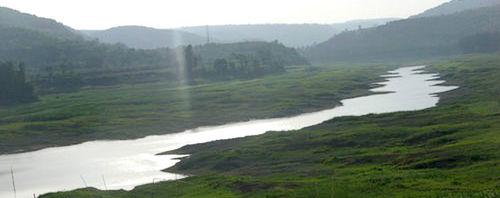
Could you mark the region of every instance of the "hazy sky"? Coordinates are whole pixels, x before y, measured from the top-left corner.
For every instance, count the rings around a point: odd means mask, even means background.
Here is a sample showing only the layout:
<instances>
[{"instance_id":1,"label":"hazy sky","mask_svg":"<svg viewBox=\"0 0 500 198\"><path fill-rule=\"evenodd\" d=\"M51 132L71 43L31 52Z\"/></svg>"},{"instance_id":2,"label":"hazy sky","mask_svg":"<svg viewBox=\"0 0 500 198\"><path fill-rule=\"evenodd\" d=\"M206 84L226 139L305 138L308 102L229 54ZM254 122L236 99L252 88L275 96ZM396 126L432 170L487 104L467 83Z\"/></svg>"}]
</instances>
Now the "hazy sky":
<instances>
[{"instance_id":1,"label":"hazy sky","mask_svg":"<svg viewBox=\"0 0 500 198\"><path fill-rule=\"evenodd\" d=\"M0 0L0 6L8 7L43 17L51 18L77 29L103 29L121 25L141 25L160 28L200 25L233 24L276 23L333 23L356 19L363 19L389 17L407 17L421 12L450 0Z\"/></svg>"}]
</instances>

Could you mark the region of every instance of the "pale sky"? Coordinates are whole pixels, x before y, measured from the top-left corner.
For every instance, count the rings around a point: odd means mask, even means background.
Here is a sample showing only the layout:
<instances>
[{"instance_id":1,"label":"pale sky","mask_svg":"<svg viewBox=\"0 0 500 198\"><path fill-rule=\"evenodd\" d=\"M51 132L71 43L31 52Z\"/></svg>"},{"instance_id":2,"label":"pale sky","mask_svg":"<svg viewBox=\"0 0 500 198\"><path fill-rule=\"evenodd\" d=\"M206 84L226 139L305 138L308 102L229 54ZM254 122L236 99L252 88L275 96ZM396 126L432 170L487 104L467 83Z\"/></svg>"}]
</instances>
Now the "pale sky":
<instances>
[{"instance_id":1,"label":"pale sky","mask_svg":"<svg viewBox=\"0 0 500 198\"><path fill-rule=\"evenodd\" d=\"M42 17L51 18L77 29L103 29L123 25L140 25L159 28L168 28L185 26L204 25L239 24L278 23L334 23L357 19L369 19L374 18L397 17L403 18L416 14L450 0L0 0L0 6L11 8Z\"/></svg>"}]
</instances>

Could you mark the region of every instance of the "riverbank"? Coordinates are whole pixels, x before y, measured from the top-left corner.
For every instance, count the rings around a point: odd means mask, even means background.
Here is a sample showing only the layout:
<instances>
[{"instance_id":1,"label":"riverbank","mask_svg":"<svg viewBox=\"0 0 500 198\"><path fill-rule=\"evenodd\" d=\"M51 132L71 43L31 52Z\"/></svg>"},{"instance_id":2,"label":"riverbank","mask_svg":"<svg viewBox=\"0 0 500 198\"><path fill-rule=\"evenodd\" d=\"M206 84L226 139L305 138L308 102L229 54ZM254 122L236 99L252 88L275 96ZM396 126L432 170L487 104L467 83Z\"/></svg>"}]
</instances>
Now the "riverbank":
<instances>
[{"instance_id":1,"label":"riverbank","mask_svg":"<svg viewBox=\"0 0 500 198\"><path fill-rule=\"evenodd\" d=\"M248 120L287 116L329 108L338 105L341 99L369 94L370 84L379 80L379 75L394 67L382 66L367 66L337 65L335 66L315 67L305 66L289 67L287 73L248 81L232 81L184 87L172 87L167 83L141 84L110 87L100 87L88 88L75 93L56 94L44 96L36 103L12 107L0 107L0 154L24 152L50 147L69 145L93 140L134 139L152 135L180 132L187 129Z\"/></svg>"},{"instance_id":2,"label":"riverbank","mask_svg":"<svg viewBox=\"0 0 500 198\"><path fill-rule=\"evenodd\" d=\"M453 86L437 86L444 81L435 79L437 74L421 73L423 66L401 68L391 71L386 81L378 84L377 88L370 90L377 94L341 100L342 106L310 113L306 113L291 117L257 120L193 129L180 133L152 136L135 140L113 141L94 141L71 146L50 148L39 151L10 155L0 156L0 172L8 172L12 166L16 174L17 187L19 196L30 196L34 193L39 194L70 189L76 189L88 186L97 187L104 189L126 189L130 190L138 186L153 182L182 178L186 176L163 172L163 170L176 164L182 155L157 155L164 151L171 151L185 146L225 139L231 139L263 134L269 131L286 131L297 130L316 125L337 117L366 115L372 113L380 113L421 110L435 106L439 99L430 94L444 92L457 88ZM0 189L8 189L10 183L6 183L11 175L0 175ZM101 177L105 177L107 186L103 186ZM56 179L49 176L61 174ZM3 196L10 194L4 191ZM40 174L47 175L40 178Z\"/></svg>"},{"instance_id":3,"label":"riverbank","mask_svg":"<svg viewBox=\"0 0 500 198\"><path fill-rule=\"evenodd\" d=\"M188 153L192 155L169 170L184 173L193 173L198 175L177 181L141 186L129 192L121 191L100 191L92 189L84 189L71 192L50 194L42 197L159 197L172 196L195 197L328 197L332 196L339 197L494 197L499 195L500 151L500 80L500 56L495 54L462 57L454 60L433 65L430 69L438 71L449 84L461 86L457 90L440 95L441 101L438 107L415 112L405 112L363 116L337 118L317 126L293 132L269 133L264 135L188 146L178 150L179 153Z\"/></svg>"}]
</instances>

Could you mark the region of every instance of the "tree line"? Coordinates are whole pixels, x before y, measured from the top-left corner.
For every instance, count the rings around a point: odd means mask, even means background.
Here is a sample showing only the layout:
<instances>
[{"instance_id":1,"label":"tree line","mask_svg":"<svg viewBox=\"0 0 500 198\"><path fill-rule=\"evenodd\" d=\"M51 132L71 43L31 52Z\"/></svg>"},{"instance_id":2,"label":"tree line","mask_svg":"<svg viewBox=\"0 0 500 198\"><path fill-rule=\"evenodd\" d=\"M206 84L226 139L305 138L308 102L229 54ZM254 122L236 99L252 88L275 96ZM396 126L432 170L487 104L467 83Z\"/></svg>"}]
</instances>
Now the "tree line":
<instances>
[{"instance_id":1,"label":"tree line","mask_svg":"<svg viewBox=\"0 0 500 198\"><path fill-rule=\"evenodd\" d=\"M66 39L52 36L43 32L0 25L0 60L7 60L15 62L23 62L26 66L24 70L36 87L37 93L63 92L77 90L83 86L92 86L109 85L126 83L130 84L147 82L188 80L192 82L239 78L253 78L269 74L283 72L286 65L307 64L307 60L298 53L295 49L286 47L279 42L245 42L225 44L210 44L195 46L183 46L175 48L166 48L146 50L129 48L122 44L105 44L95 40L88 40L81 38Z\"/></svg>"},{"instance_id":2,"label":"tree line","mask_svg":"<svg viewBox=\"0 0 500 198\"><path fill-rule=\"evenodd\" d=\"M240 78L253 78L271 74L285 72L285 66L292 65L309 64L306 59L299 55L295 50L288 48L276 42L267 43L265 42L242 42L244 43L224 44L209 44L201 46L188 46L183 48L183 52L185 60L186 70L186 75L189 79L194 80L198 78L212 80Z\"/></svg>"},{"instance_id":3,"label":"tree line","mask_svg":"<svg viewBox=\"0 0 500 198\"><path fill-rule=\"evenodd\" d=\"M96 44L83 42L84 46L76 45L76 49L62 48L69 50L66 58L54 57L55 61L29 67L31 72L23 66L21 71L24 75L29 74L31 81L35 86L37 94L77 91L84 86L94 86L120 84L125 83L130 84L147 82L168 81L176 82L185 81L192 83L233 79L248 79L285 72L285 66L292 65L308 64L307 60L292 48L288 48L277 42L249 42L226 44L211 44L196 46L191 45L174 48L166 48L154 50L138 50L123 48L119 45ZM137 65L130 63L119 63L128 60L124 54L139 53L152 54L143 56L139 55L130 55L139 57L144 60L135 60ZM38 58L35 52L29 59L20 59L29 61L28 67ZM100 54L93 51L105 48L114 52ZM82 57L74 59L70 57L77 55ZM53 56L66 56L57 53ZM71 42L80 43L80 41L67 41ZM4 75L10 75L7 71ZM114 64L103 64L105 62ZM51 51L50 47L46 51ZM43 58L38 57L43 62Z\"/></svg>"},{"instance_id":4,"label":"tree line","mask_svg":"<svg viewBox=\"0 0 500 198\"><path fill-rule=\"evenodd\" d=\"M481 33L466 37L460 40L459 44L461 49L463 53L488 53L500 51L500 32L483 32L485 33Z\"/></svg>"}]
</instances>

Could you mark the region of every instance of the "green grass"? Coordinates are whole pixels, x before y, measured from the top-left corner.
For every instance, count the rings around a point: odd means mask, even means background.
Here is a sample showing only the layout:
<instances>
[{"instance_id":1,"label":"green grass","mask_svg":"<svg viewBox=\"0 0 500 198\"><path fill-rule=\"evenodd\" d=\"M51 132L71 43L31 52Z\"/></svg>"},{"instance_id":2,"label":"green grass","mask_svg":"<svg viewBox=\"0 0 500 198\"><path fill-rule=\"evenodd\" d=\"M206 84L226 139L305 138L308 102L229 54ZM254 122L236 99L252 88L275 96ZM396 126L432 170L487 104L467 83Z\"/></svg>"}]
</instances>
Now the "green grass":
<instances>
[{"instance_id":1,"label":"green grass","mask_svg":"<svg viewBox=\"0 0 500 198\"><path fill-rule=\"evenodd\" d=\"M379 80L378 76L390 68L386 66L371 67L338 65L340 66L320 67L300 66L288 68L288 72L281 75L268 76L263 78L243 81L230 81L190 86L177 87L166 82L90 88L74 93L56 94L43 96L35 103L11 107L0 107L0 154L27 151L53 146L67 145L97 139L126 139L143 137L148 135L178 132L199 126L214 125L260 118L281 117L333 107L342 99L367 94L371 83Z\"/></svg>"},{"instance_id":2,"label":"green grass","mask_svg":"<svg viewBox=\"0 0 500 198\"><path fill-rule=\"evenodd\" d=\"M480 197L491 198L500 197L500 56L496 54L470 56L436 64L430 69L440 72L449 83L461 86L457 90L441 95L442 99L438 107L414 112L403 112L357 117L344 117L335 119L322 124L297 131L287 132L270 132L263 135L188 146L180 149L174 153L190 153L190 157L185 159L168 171L195 174L196 176L177 181L141 186L129 192L121 191L103 191L84 189L71 192L48 194L42 198L59 197L259 197L459 197Z\"/></svg>"}]
</instances>

